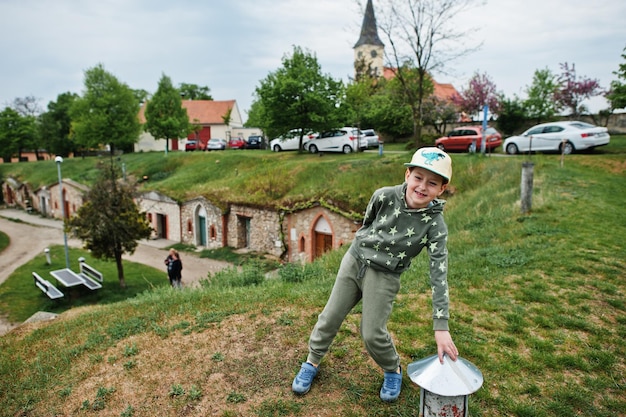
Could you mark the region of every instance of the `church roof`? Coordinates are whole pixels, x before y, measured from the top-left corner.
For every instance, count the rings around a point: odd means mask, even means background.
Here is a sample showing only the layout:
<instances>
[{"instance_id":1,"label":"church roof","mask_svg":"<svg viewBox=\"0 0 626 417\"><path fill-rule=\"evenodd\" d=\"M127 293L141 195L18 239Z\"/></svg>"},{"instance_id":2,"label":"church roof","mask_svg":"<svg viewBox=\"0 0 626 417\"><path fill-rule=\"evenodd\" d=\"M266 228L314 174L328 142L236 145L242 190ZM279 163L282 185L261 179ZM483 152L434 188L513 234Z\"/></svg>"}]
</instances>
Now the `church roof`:
<instances>
[{"instance_id":1,"label":"church roof","mask_svg":"<svg viewBox=\"0 0 626 417\"><path fill-rule=\"evenodd\" d=\"M358 47L362 45L367 45L384 46L383 42L380 39L377 32L377 25L373 7L372 0L368 0L363 20L360 37L356 44L355 43L354 48Z\"/></svg>"}]
</instances>

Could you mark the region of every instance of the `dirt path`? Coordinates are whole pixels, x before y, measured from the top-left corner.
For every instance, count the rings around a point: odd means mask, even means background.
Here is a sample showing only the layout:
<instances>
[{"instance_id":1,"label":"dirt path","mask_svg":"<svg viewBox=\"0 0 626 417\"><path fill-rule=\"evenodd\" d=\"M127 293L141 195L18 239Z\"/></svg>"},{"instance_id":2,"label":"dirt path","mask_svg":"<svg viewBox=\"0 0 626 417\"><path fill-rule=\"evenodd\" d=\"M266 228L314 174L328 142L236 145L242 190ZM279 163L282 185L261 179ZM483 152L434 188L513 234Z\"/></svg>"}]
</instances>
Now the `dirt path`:
<instances>
[{"instance_id":1,"label":"dirt path","mask_svg":"<svg viewBox=\"0 0 626 417\"><path fill-rule=\"evenodd\" d=\"M0 285L20 266L29 261L38 254L43 253L44 249L52 245L64 245L62 222L17 210L11 209L1 209L0 214L0 230L8 235L10 239L10 244L0 255ZM209 272L213 273L229 266L229 263L199 257L192 254L184 253L181 257L184 265L183 276L183 286L197 286L199 280L206 277ZM166 273L163 261L167 255L166 247L175 242L160 239L152 241L148 240L140 242L134 254L130 255L124 255L123 259L163 269L164 280L166 280ZM10 323L0 316L0 336L20 323ZM82 247L82 242L75 239L68 239L68 246L78 248Z\"/></svg>"}]
</instances>

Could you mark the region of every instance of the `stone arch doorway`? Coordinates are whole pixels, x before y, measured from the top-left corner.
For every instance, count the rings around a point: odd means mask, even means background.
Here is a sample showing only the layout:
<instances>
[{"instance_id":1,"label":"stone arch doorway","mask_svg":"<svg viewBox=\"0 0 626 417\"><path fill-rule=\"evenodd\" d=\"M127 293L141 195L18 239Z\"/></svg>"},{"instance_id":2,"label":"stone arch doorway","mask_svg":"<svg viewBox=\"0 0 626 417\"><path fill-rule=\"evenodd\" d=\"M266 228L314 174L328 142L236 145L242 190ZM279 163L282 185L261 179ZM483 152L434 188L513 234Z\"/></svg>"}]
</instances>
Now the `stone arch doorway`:
<instances>
[{"instance_id":1,"label":"stone arch doorway","mask_svg":"<svg viewBox=\"0 0 626 417\"><path fill-rule=\"evenodd\" d=\"M314 227L313 236L313 243L312 247L313 251L313 260L319 257L333 248L333 234L332 229L326 218L322 216L320 216L315 223Z\"/></svg>"}]
</instances>

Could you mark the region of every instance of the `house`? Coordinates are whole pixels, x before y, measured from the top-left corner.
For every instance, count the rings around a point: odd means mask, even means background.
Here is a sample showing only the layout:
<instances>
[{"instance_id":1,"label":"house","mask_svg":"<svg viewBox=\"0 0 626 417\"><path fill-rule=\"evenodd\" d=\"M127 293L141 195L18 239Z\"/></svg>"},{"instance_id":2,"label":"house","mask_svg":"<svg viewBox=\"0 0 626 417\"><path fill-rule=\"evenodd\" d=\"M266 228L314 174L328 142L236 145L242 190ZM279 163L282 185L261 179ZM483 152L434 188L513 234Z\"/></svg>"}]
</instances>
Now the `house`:
<instances>
[{"instance_id":1,"label":"house","mask_svg":"<svg viewBox=\"0 0 626 417\"><path fill-rule=\"evenodd\" d=\"M173 151L184 150L185 139L195 139L199 141L201 148L206 148L206 144L210 138L220 138L228 140L232 137L248 138L246 136L262 134L259 128L244 128L242 118L236 100L219 101L211 100L184 100L180 103L187 111L190 123L198 126L198 130L189 134L187 138L171 139L169 149ZM143 131L134 148L134 152L149 151L164 151L166 143L164 139L156 140L150 133ZM145 102L141 107L138 116L141 123L146 123L145 110L149 102Z\"/></svg>"},{"instance_id":2,"label":"house","mask_svg":"<svg viewBox=\"0 0 626 417\"><path fill-rule=\"evenodd\" d=\"M2 185L2 197L5 204L10 207L20 207L27 210L32 210L32 191L29 184L20 182L20 181L12 177L8 177Z\"/></svg>"},{"instance_id":3,"label":"house","mask_svg":"<svg viewBox=\"0 0 626 417\"><path fill-rule=\"evenodd\" d=\"M151 191L142 193L134 199L140 211L145 212L149 223L153 230L152 238L157 239L161 238L178 242L182 242L181 225L181 210L178 202L167 196L156 191Z\"/></svg>"},{"instance_id":4,"label":"house","mask_svg":"<svg viewBox=\"0 0 626 417\"><path fill-rule=\"evenodd\" d=\"M350 219L335 212L326 207L319 205L314 207L292 212L286 215L282 226L284 235L288 241L286 249L285 260L292 262L299 262L303 263L310 262L319 257L324 253L341 247L345 244L349 244L352 240L361 223Z\"/></svg>"},{"instance_id":5,"label":"house","mask_svg":"<svg viewBox=\"0 0 626 417\"><path fill-rule=\"evenodd\" d=\"M44 203L44 207L46 207L50 216L58 219L69 218L75 214L85 201L84 196L89 191L88 187L70 179L62 179L62 190L59 190L59 183L54 183L43 189L38 190L37 200L40 205L42 198L50 200Z\"/></svg>"},{"instance_id":6,"label":"house","mask_svg":"<svg viewBox=\"0 0 626 417\"><path fill-rule=\"evenodd\" d=\"M203 197L198 197L185 202L181 206L181 222L183 229L181 238L181 242L187 244L210 249L214 249L223 247L227 245L225 229L226 229L226 217L222 214L222 210Z\"/></svg>"}]
</instances>

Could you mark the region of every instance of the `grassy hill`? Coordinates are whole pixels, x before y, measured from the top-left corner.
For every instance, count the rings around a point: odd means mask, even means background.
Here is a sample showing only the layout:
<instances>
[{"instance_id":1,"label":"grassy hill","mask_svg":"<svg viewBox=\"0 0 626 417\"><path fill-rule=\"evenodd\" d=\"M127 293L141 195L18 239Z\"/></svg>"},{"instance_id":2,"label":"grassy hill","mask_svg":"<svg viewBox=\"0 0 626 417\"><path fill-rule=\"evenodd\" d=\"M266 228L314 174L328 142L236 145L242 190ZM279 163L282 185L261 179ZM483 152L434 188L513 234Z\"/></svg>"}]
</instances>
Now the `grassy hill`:
<instances>
[{"instance_id":1,"label":"grassy hill","mask_svg":"<svg viewBox=\"0 0 626 417\"><path fill-rule=\"evenodd\" d=\"M567 156L562 167L559 155L506 157L453 154L455 194L449 195L445 214L450 232L451 331L462 356L477 365L484 375L484 386L469 399L471 416L623 416L626 409L626 250L623 243L626 235L626 138L620 136L600 152ZM23 325L0 339L0 406L6 416L38 416L419 416L419 391L405 375L399 402L390 405L381 403L378 397L382 373L367 355L359 337L359 307L345 321L309 395L295 398L289 387L306 353L309 333L328 297L343 250L339 250L303 267L284 267L277 278L254 284L235 277L233 270L216 276L196 290L174 291L166 287L144 292L127 301L69 309L52 322ZM123 157L129 174L149 177L144 185L183 199L197 192L268 204L256 190L278 190L273 199L282 205L324 196L356 212L363 208L375 187L401 182L406 153L313 156L251 151L235 153L180 155L130 155ZM402 286L389 325L404 365L434 353L426 256L421 254L402 278ZM520 215L519 194L521 163L529 159L536 163L532 214ZM27 181L54 182L56 166L46 160L28 176L26 164L15 164ZM94 177L88 160L68 160L63 167L64 176L79 181ZM283 180L293 186L280 188Z\"/></svg>"}]
</instances>

